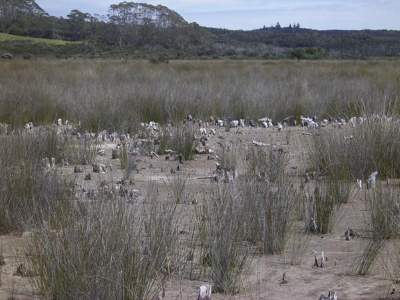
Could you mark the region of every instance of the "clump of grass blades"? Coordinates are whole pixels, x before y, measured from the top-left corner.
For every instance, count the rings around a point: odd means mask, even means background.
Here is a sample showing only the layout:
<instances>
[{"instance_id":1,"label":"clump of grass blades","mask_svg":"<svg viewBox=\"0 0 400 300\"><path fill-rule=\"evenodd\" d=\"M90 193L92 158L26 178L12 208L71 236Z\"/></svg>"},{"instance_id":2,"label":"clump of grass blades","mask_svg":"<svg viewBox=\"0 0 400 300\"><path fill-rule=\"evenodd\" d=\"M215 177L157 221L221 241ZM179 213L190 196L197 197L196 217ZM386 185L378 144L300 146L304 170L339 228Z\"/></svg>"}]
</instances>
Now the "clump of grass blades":
<instances>
[{"instance_id":1,"label":"clump of grass blades","mask_svg":"<svg viewBox=\"0 0 400 300\"><path fill-rule=\"evenodd\" d=\"M203 228L202 235L203 239L202 243L205 247L205 257L201 260L209 266L211 278L214 284L213 290L217 292L232 294L238 293L241 285L241 276L249 256L248 250L243 246L244 234L242 223L244 217L242 204L232 186L221 186L216 187L213 192L209 194L201 211L202 215L199 219L202 220L201 228Z\"/></svg>"},{"instance_id":2,"label":"clump of grass blades","mask_svg":"<svg viewBox=\"0 0 400 300\"><path fill-rule=\"evenodd\" d=\"M265 254L279 254L283 252L287 238L288 231L290 227L292 214L296 197L296 192L292 181L286 172L287 162L287 155L282 151L276 151L259 147L253 147L247 152L246 159L246 172L244 176L240 177L239 187L246 214L243 222L246 232L247 240L255 244L262 244L261 250Z\"/></svg>"},{"instance_id":3,"label":"clump of grass blades","mask_svg":"<svg viewBox=\"0 0 400 300\"><path fill-rule=\"evenodd\" d=\"M61 161L66 144L64 139L58 136L56 130L52 128L38 127L31 132L23 131L14 131L7 135L1 135L0 137L1 141L0 148L1 161L3 165L5 164L8 166L14 165L22 161L32 161L37 162L46 157L49 158L55 158L57 162Z\"/></svg>"},{"instance_id":4,"label":"clump of grass blades","mask_svg":"<svg viewBox=\"0 0 400 300\"><path fill-rule=\"evenodd\" d=\"M332 196L326 188L316 187L314 193L314 214L315 220L317 227L317 232L324 234L331 232L334 224L334 212L336 208L336 203Z\"/></svg>"},{"instance_id":5,"label":"clump of grass blades","mask_svg":"<svg viewBox=\"0 0 400 300\"><path fill-rule=\"evenodd\" d=\"M161 204L154 199L149 199L143 206L133 207L121 199L101 199L85 204L85 209L65 210L62 217L55 220L54 230L48 226L43 226L34 232L28 248L28 259L33 271L37 276L33 278L34 284L46 298L58 299L152 299L160 292L162 279L170 275L173 269L170 264L174 255L174 246L177 231L174 224L175 208L173 204Z\"/></svg>"},{"instance_id":6,"label":"clump of grass blades","mask_svg":"<svg viewBox=\"0 0 400 300\"><path fill-rule=\"evenodd\" d=\"M355 274L360 275L367 275L373 266L374 263L377 257L382 249L384 245L384 241L381 239L372 239L370 240L369 240L362 253L360 257L356 260L354 265L353 267Z\"/></svg>"},{"instance_id":7,"label":"clump of grass blades","mask_svg":"<svg viewBox=\"0 0 400 300\"><path fill-rule=\"evenodd\" d=\"M305 253L307 253L308 247L311 240L311 235L308 234L304 235L304 230L300 229L294 229L290 233L290 235L288 239L287 248L285 252L285 258L290 265L300 265Z\"/></svg>"},{"instance_id":8,"label":"clump of grass blades","mask_svg":"<svg viewBox=\"0 0 400 300\"><path fill-rule=\"evenodd\" d=\"M254 146L249 149L246 154L246 170L247 176L253 177L257 177L265 179L271 182L275 182L284 177L286 173L286 169L288 164L288 158L287 154L280 150L279 151L275 151L271 149L263 149L262 147L258 147Z\"/></svg>"},{"instance_id":9,"label":"clump of grass blades","mask_svg":"<svg viewBox=\"0 0 400 300\"><path fill-rule=\"evenodd\" d=\"M326 129L320 130L320 134L314 136L312 148L310 152L310 158L313 163L315 168L323 174L332 178L345 180L366 179L373 171L379 171L381 178L392 177L398 177L400 174L400 134L398 130L398 121L394 119L390 119L383 116L379 117L373 116L368 118L364 123L353 128L350 128L345 131L341 131Z\"/></svg>"},{"instance_id":10,"label":"clump of grass blades","mask_svg":"<svg viewBox=\"0 0 400 300\"><path fill-rule=\"evenodd\" d=\"M121 148L121 149L119 157L121 169L124 170L125 175L124 173L125 180L129 178L133 172L133 171L137 169L136 159L131 150L130 151L131 146L128 144L123 144Z\"/></svg>"},{"instance_id":11,"label":"clump of grass blades","mask_svg":"<svg viewBox=\"0 0 400 300\"><path fill-rule=\"evenodd\" d=\"M382 260L381 260L383 267L385 278L386 278L396 284L400 282L400 245L398 240L395 240L391 243L385 244L385 247L383 247L382 252Z\"/></svg>"},{"instance_id":12,"label":"clump of grass blades","mask_svg":"<svg viewBox=\"0 0 400 300\"><path fill-rule=\"evenodd\" d=\"M174 200L177 204L181 204L186 202L187 198L187 196L186 192L188 183L188 179L187 175L183 174L176 174L168 179L167 184L173 196Z\"/></svg>"},{"instance_id":13,"label":"clump of grass blades","mask_svg":"<svg viewBox=\"0 0 400 300\"><path fill-rule=\"evenodd\" d=\"M93 140L84 138L85 139L79 140L67 139L66 143L66 148L64 152L64 156L65 160L72 164L77 164L88 165L93 163L97 154L98 147L97 143Z\"/></svg>"},{"instance_id":14,"label":"clump of grass blades","mask_svg":"<svg viewBox=\"0 0 400 300\"><path fill-rule=\"evenodd\" d=\"M329 192L330 194L338 205L348 203L352 190L352 186L350 182L346 180L341 180L333 179L328 177L329 183Z\"/></svg>"},{"instance_id":15,"label":"clump of grass blades","mask_svg":"<svg viewBox=\"0 0 400 300\"><path fill-rule=\"evenodd\" d=\"M392 186L379 183L371 192L367 192L366 199L369 223L370 225L370 231L373 239L388 239L400 237L400 194L399 190Z\"/></svg>"},{"instance_id":16,"label":"clump of grass blades","mask_svg":"<svg viewBox=\"0 0 400 300\"><path fill-rule=\"evenodd\" d=\"M370 235L369 240L360 257L356 261L354 267L355 273L359 275L367 275L373 266L376 259L385 245L386 240L391 239L397 239L400 235L400 195L399 190L395 187L381 183L378 183L375 189L366 192L366 211L368 212L366 220L367 227L367 231Z\"/></svg>"},{"instance_id":17,"label":"clump of grass blades","mask_svg":"<svg viewBox=\"0 0 400 300\"><path fill-rule=\"evenodd\" d=\"M187 160L192 160L194 159L195 151L195 143L194 128L190 125L185 125L187 126L177 127L175 130L172 139L173 145L175 145L174 148L178 153L182 154L184 159Z\"/></svg>"},{"instance_id":18,"label":"clump of grass blades","mask_svg":"<svg viewBox=\"0 0 400 300\"><path fill-rule=\"evenodd\" d=\"M58 157L62 151L59 147L57 140L53 132L45 131L39 131L34 133L24 133L20 132L5 136L0 136L0 167L2 171L0 174L0 205L2 209L0 212L0 232L8 232L14 230L21 230L26 226L31 226L44 221L49 221L57 216L59 208L65 205L67 200L71 197L73 190L72 185L68 183L59 176L55 170L46 170L43 165L42 159L45 157Z\"/></svg>"},{"instance_id":19,"label":"clump of grass blades","mask_svg":"<svg viewBox=\"0 0 400 300\"><path fill-rule=\"evenodd\" d=\"M331 233L334 225L336 213L343 203L347 203L350 196L351 188L348 182L328 179L324 181L317 181L312 193L306 194L307 198L306 213L306 230L323 234Z\"/></svg>"},{"instance_id":20,"label":"clump of grass blades","mask_svg":"<svg viewBox=\"0 0 400 300\"><path fill-rule=\"evenodd\" d=\"M291 218L291 214L295 198L295 191L293 186L289 183L282 180L268 187L268 191L265 195L264 203L262 221L263 226L262 230L263 234L262 237L264 253L273 254L279 254L283 252L287 239L288 230L290 226Z\"/></svg>"},{"instance_id":21,"label":"clump of grass blades","mask_svg":"<svg viewBox=\"0 0 400 300\"><path fill-rule=\"evenodd\" d=\"M288 232L290 228L292 213L296 197L296 192L291 182L286 177L280 179L276 182L270 182L254 180L249 180L240 184L241 195L244 207L245 216L242 222L246 232L246 239L254 244L262 245L261 249L264 254L279 254L283 252L287 239Z\"/></svg>"},{"instance_id":22,"label":"clump of grass blades","mask_svg":"<svg viewBox=\"0 0 400 300\"><path fill-rule=\"evenodd\" d=\"M161 135L159 139L159 152L162 154L165 150L170 149L174 150L178 154L182 155L185 160L193 160L195 155L195 131L192 125L188 124L177 126L178 127L165 128L161 131Z\"/></svg>"},{"instance_id":23,"label":"clump of grass blades","mask_svg":"<svg viewBox=\"0 0 400 300\"><path fill-rule=\"evenodd\" d=\"M220 166L220 168L226 172L230 172L232 175L236 176L237 171L239 164L239 147L230 143L225 143L220 145L220 147L217 151L218 162Z\"/></svg>"}]
</instances>

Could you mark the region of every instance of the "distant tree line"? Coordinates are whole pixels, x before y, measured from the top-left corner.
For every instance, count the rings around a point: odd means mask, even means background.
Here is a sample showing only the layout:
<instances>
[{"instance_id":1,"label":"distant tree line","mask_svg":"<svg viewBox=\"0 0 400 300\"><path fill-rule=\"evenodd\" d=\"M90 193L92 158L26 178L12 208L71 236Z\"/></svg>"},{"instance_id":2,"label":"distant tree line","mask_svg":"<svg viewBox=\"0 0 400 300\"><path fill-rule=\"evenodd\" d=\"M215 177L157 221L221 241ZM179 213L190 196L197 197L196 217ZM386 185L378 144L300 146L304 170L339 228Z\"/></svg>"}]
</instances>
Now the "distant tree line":
<instances>
[{"instance_id":1,"label":"distant tree line","mask_svg":"<svg viewBox=\"0 0 400 300\"><path fill-rule=\"evenodd\" d=\"M145 47L154 47L160 49L172 49L185 51L203 44L206 44L209 39L211 34L206 30L194 23L186 26L163 28L157 26L153 24L137 25L130 24L128 21L128 11L123 8L123 3L111 6L112 14L111 18L104 18L77 10L73 10L64 18L59 18L27 11L23 8L26 1L22 0L14 3L10 6L8 0L0 0L0 31L11 34L43 38L57 39L61 39L69 41L84 41L100 47L138 48Z\"/></svg>"},{"instance_id":2,"label":"distant tree line","mask_svg":"<svg viewBox=\"0 0 400 300\"><path fill-rule=\"evenodd\" d=\"M48 15L37 6L34 1L24 0L0 0L0 31L11 34L71 41L81 41L86 45L86 49L91 55L102 53L120 53L142 55L150 53L168 54L171 58L188 57L226 57L239 58L244 57L267 58L280 58L285 57L301 59L317 59L326 57L353 58L392 56L400 56L400 31L373 31L369 30L359 31L320 31L301 28L300 24L291 24L286 27L282 27L279 22L274 26L248 31L211 28L202 27L195 23L183 25L166 27L160 27L154 24L135 25L129 22L129 1L110 6L110 15L106 17L97 16L74 9L65 17L58 18ZM2 44L0 49L18 49L9 44Z\"/></svg>"}]
</instances>

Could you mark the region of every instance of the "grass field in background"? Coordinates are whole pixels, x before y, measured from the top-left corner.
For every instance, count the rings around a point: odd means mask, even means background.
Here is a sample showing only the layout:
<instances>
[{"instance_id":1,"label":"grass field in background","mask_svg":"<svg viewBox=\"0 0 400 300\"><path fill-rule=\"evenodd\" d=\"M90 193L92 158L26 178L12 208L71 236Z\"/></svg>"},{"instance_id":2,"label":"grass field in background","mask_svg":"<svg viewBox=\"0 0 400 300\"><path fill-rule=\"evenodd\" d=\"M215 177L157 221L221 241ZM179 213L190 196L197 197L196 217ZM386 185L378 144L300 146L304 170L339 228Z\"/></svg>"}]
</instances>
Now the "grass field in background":
<instances>
[{"instance_id":1,"label":"grass field in background","mask_svg":"<svg viewBox=\"0 0 400 300\"><path fill-rule=\"evenodd\" d=\"M4 33L0 33L0 42L13 41L25 41L35 43L42 43L55 46L62 46L70 44L77 43L75 42L68 41L53 39L37 38L22 36L13 35Z\"/></svg>"}]
</instances>

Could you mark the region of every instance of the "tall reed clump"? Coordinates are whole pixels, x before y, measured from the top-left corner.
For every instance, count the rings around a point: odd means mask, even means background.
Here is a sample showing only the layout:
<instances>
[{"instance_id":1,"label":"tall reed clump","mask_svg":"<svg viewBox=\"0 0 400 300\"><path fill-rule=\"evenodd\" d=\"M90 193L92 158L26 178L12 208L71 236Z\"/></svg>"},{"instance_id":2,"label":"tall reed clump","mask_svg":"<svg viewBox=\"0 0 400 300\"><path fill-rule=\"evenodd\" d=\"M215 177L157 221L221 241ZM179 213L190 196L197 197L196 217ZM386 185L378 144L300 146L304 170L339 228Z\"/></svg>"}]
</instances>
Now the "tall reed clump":
<instances>
[{"instance_id":1,"label":"tall reed clump","mask_svg":"<svg viewBox=\"0 0 400 300\"><path fill-rule=\"evenodd\" d=\"M281 150L265 149L261 147L252 146L247 152L246 155L246 172L248 177L257 177L266 180L270 182L275 182L285 177L286 177L286 170L288 163L288 155Z\"/></svg>"},{"instance_id":2,"label":"tall reed clump","mask_svg":"<svg viewBox=\"0 0 400 300\"><path fill-rule=\"evenodd\" d=\"M370 230L373 238L390 239L399 237L400 233L400 191L395 187L381 183L379 183L369 194L368 192L366 197L367 205L367 210L369 213L369 218Z\"/></svg>"},{"instance_id":3,"label":"tall reed clump","mask_svg":"<svg viewBox=\"0 0 400 300\"><path fill-rule=\"evenodd\" d=\"M60 208L67 204L72 194L72 186L60 177L55 169L48 169L43 160L53 157L57 160L61 157L62 150L63 145L59 143L56 135L54 131L45 129L39 129L32 132L14 132L6 136L0 136L0 176L0 205L2 208L0 212L0 232L6 232L14 230L22 230L25 226L29 226L36 223L49 220L56 217Z\"/></svg>"},{"instance_id":4,"label":"tall reed clump","mask_svg":"<svg viewBox=\"0 0 400 300\"><path fill-rule=\"evenodd\" d=\"M366 203L367 205L369 230L373 239L388 239L400 237L400 191L395 187L381 183L378 183L376 188L369 192L367 192L366 199Z\"/></svg>"},{"instance_id":5,"label":"tall reed clump","mask_svg":"<svg viewBox=\"0 0 400 300\"><path fill-rule=\"evenodd\" d=\"M248 151L246 160L248 166L246 174L238 184L246 214L243 223L246 230L246 236L247 240L255 244L261 244L261 249L264 254L279 254L283 252L287 239L292 219L292 215L297 193L292 181L286 172L287 162L287 155L282 151L274 151L271 149L253 148Z\"/></svg>"},{"instance_id":6,"label":"tall reed clump","mask_svg":"<svg viewBox=\"0 0 400 300\"><path fill-rule=\"evenodd\" d=\"M173 197L176 204L184 204L187 202L188 198L188 194L187 190L188 186L188 176L185 174L179 174L178 172L178 174L171 176L166 182L169 189L172 194Z\"/></svg>"},{"instance_id":7,"label":"tall reed clump","mask_svg":"<svg viewBox=\"0 0 400 300\"><path fill-rule=\"evenodd\" d=\"M66 139L65 143L64 158L68 163L72 164L85 165L89 165L93 163L97 154L98 150L98 145L96 141L90 138L85 137L81 139L76 139L70 138Z\"/></svg>"},{"instance_id":8,"label":"tall reed clump","mask_svg":"<svg viewBox=\"0 0 400 300\"><path fill-rule=\"evenodd\" d=\"M124 177L125 179L129 179L132 174L137 168L136 156L134 155L133 154L133 146L128 143L124 143L121 147L119 155L120 165L121 169L124 170Z\"/></svg>"},{"instance_id":9,"label":"tall reed clump","mask_svg":"<svg viewBox=\"0 0 400 300\"><path fill-rule=\"evenodd\" d=\"M330 186L330 183L320 184L318 183L314 190L313 194L309 196L308 205L309 214L307 215L306 222L307 229L312 232L318 232L316 233L326 234L331 232L334 224L334 219L338 206L336 200L332 196L329 190Z\"/></svg>"},{"instance_id":10,"label":"tall reed clump","mask_svg":"<svg viewBox=\"0 0 400 300\"><path fill-rule=\"evenodd\" d=\"M244 246L243 242L245 238L244 233L244 229L242 223L245 217L242 203L235 189L232 185L217 185L213 191L207 195L205 202L200 212L199 220L201 220L202 236L202 243L204 247L204 257L201 259L202 263L208 266L213 284L213 291L229 294L234 294L238 293L241 286L241 276L249 256L249 250Z\"/></svg>"},{"instance_id":11,"label":"tall reed clump","mask_svg":"<svg viewBox=\"0 0 400 300\"><path fill-rule=\"evenodd\" d=\"M396 284L400 283L400 247L399 240L396 239L390 243L384 244L385 247L382 247L382 258L380 261L383 267L385 278L386 278Z\"/></svg>"},{"instance_id":12,"label":"tall reed clump","mask_svg":"<svg viewBox=\"0 0 400 300\"><path fill-rule=\"evenodd\" d=\"M281 254L283 251L287 241L287 237L291 222L291 214L294 203L296 199L295 194L296 196L295 190L292 184L287 182L283 179L272 184L268 187L268 191L265 195L264 206L262 206L262 210L263 214L262 219L263 226L262 231L262 235L263 249L264 253L273 254Z\"/></svg>"},{"instance_id":13,"label":"tall reed clump","mask_svg":"<svg viewBox=\"0 0 400 300\"><path fill-rule=\"evenodd\" d=\"M225 173L229 172L233 177L236 177L238 168L239 166L240 159L239 154L239 147L236 145L229 143L224 143L219 146L221 146L217 151L217 157L219 165L219 166Z\"/></svg>"},{"instance_id":14,"label":"tall reed clump","mask_svg":"<svg viewBox=\"0 0 400 300\"><path fill-rule=\"evenodd\" d=\"M380 177L384 178L389 177L396 177L400 176L400 133L398 129L399 121L383 116L370 116L361 124L353 128L348 128L342 131L327 129L320 130L320 134L314 136L313 143L310 153L310 158L315 168L323 174L328 176L333 179L349 180L362 179L367 179L371 173L378 171Z\"/></svg>"},{"instance_id":15,"label":"tall reed clump","mask_svg":"<svg viewBox=\"0 0 400 300\"><path fill-rule=\"evenodd\" d=\"M393 239L397 239L400 235L400 193L397 187L381 183L378 183L374 189L366 192L366 196L365 200L367 213L366 218L366 230L369 240L361 255L355 263L354 268L357 275L366 275L373 266L375 261L382 249L384 248L386 240Z\"/></svg>"},{"instance_id":16,"label":"tall reed clump","mask_svg":"<svg viewBox=\"0 0 400 300\"><path fill-rule=\"evenodd\" d=\"M184 159L187 160L192 160L194 159L195 151L195 131L192 125L186 125L184 126L175 128L173 133L172 140L172 145L174 145L174 149L177 153L182 154Z\"/></svg>"},{"instance_id":17,"label":"tall reed clump","mask_svg":"<svg viewBox=\"0 0 400 300\"><path fill-rule=\"evenodd\" d=\"M163 277L170 276L174 269L173 265L175 252L174 248L177 236L174 204L161 203L155 198L148 199L134 207L128 204L122 198L110 199L101 197L92 202L83 204L84 209L74 209L63 211L62 217L58 218L52 226L44 225L35 230L28 247L28 260L33 272L38 275L33 278L34 283L44 297L54 299L154 299L162 288Z\"/></svg>"},{"instance_id":18,"label":"tall reed clump","mask_svg":"<svg viewBox=\"0 0 400 300\"><path fill-rule=\"evenodd\" d=\"M289 236L285 253L285 259L287 263L293 266L301 264L305 255L309 249L309 245L311 240L311 234L304 234L304 230L301 228L298 229L294 228L291 231Z\"/></svg>"},{"instance_id":19,"label":"tall reed clump","mask_svg":"<svg viewBox=\"0 0 400 300\"><path fill-rule=\"evenodd\" d=\"M306 230L315 233L326 234L331 232L335 223L336 213L343 204L348 202L351 192L351 185L346 181L342 181L329 178L312 183L311 192L306 192L305 221Z\"/></svg>"},{"instance_id":20,"label":"tall reed clump","mask_svg":"<svg viewBox=\"0 0 400 300\"><path fill-rule=\"evenodd\" d=\"M363 276L368 274L371 269L373 266L376 259L383 248L384 246L384 240L382 239L372 239L368 241L361 254L356 260L353 266L353 270L355 274Z\"/></svg>"},{"instance_id":21,"label":"tall reed clump","mask_svg":"<svg viewBox=\"0 0 400 300\"><path fill-rule=\"evenodd\" d=\"M190 124L178 125L180 126L166 128L162 129L159 139L159 152L162 154L165 150L169 149L174 150L177 154L182 155L184 160L193 160L195 155L195 131L194 126Z\"/></svg>"}]
</instances>

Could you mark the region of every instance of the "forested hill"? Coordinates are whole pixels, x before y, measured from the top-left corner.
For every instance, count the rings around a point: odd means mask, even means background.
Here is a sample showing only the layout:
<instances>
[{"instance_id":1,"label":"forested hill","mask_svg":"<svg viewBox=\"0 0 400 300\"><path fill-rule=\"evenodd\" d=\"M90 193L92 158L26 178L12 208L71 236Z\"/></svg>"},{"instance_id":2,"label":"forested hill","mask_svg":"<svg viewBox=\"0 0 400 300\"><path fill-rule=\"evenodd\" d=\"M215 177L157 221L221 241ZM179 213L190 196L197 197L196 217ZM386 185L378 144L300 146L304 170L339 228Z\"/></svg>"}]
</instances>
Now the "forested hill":
<instances>
[{"instance_id":1,"label":"forested hill","mask_svg":"<svg viewBox=\"0 0 400 300\"><path fill-rule=\"evenodd\" d=\"M327 55L337 57L359 57L400 56L400 31L388 30L323 30L325 31L299 28L295 25L286 28L278 27L271 27L248 31L236 31L220 29L208 28L209 31L218 37L218 41L224 44L229 44L234 43L242 45L267 45L273 48L277 51L284 51L288 49L296 49L299 51L290 51L294 56L303 54L300 50L306 50L310 53L318 50L323 52Z\"/></svg>"},{"instance_id":2,"label":"forested hill","mask_svg":"<svg viewBox=\"0 0 400 300\"><path fill-rule=\"evenodd\" d=\"M300 59L341 58L394 57L400 56L400 31L380 30L345 31L335 30L321 31L301 28L299 24L284 27L280 25L248 31L231 30L203 27L195 23L189 23L176 12L164 6L156 6L142 3L126 2L111 5L106 16L96 16L74 9L64 18L49 16L34 0L0 0L0 32L15 35L77 42L59 46L48 46L53 44L49 43L44 47L34 46L26 41L8 39L0 42L0 53L7 51L16 54L32 53L39 55L54 54L64 56L76 55L85 56L120 56L143 57L156 55L171 58L216 58L220 57L241 58L296 58Z\"/></svg>"},{"instance_id":3,"label":"forested hill","mask_svg":"<svg viewBox=\"0 0 400 300\"><path fill-rule=\"evenodd\" d=\"M33 0L0 0L0 17L4 21L12 20L19 15L47 15L45 11Z\"/></svg>"}]
</instances>

